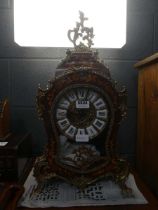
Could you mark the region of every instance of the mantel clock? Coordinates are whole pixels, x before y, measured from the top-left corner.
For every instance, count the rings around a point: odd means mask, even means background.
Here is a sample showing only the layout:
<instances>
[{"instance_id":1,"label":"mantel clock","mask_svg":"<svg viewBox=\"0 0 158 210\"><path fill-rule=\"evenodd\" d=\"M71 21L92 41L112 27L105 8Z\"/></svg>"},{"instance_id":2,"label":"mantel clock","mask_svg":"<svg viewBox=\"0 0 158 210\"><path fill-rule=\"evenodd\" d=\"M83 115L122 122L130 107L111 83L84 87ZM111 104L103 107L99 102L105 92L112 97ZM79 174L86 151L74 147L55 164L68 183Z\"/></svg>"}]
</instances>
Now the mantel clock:
<instances>
[{"instance_id":1,"label":"mantel clock","mask_svg":"<svg viewBox=\"0 0 158 210\"><path fill-rule=\"evenodd\" d=\"M86 19L84 13L80 12L80 22L76 22L76 28L68 31L68 38L74 43L74 48L72 51L68 50L65 59L61 61L57 68L55 78L50 80L49 84L46 90L39 88L37 98L37 105L39 117L43 120L48 139L47 145L43 155L36 160L34 170L34 174L38 182L55 178L63 179L80 188L84 188L90 184L106 177L110 177L121 186L122 192L127 192L129 189L124 185L129 172L128 163L117 155L116 142L117 132L121 121L126 115L126 88L118 89L117 83L112 79L109 70L98 58L98 53L91 50L93 43L93 28L88 28L84 26Z\"/></svg>"}]
</instances>

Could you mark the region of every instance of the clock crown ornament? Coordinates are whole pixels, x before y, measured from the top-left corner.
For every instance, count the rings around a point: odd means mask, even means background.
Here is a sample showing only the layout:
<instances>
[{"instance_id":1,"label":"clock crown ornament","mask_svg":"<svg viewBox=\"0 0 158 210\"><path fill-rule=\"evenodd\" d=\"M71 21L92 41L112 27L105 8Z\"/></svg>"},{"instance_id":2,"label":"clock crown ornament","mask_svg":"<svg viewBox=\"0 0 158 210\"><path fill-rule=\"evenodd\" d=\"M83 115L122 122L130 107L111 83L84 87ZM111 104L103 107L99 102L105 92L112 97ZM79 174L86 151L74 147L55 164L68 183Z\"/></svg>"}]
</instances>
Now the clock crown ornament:
<instances>
[{"instance_id":1,"label":"clock crown ornament","mask_svg":"<svg viewBox=\"0 0 158 210\"><path fill-rule=\"evenodd\" d=\"M73 43L75 49L78 50L84 50L90 48L91 48L92 44L93 46L94 44L92 40L94 37L93 31L93 27L90 28L85 26L84 24L87 19L88 21L88 19L81 10L80 12L79 10L79 16L80 22L76 22L76 27L74 29L68 30L68 36L69 40Z\"/></svg>"}]
</instances>

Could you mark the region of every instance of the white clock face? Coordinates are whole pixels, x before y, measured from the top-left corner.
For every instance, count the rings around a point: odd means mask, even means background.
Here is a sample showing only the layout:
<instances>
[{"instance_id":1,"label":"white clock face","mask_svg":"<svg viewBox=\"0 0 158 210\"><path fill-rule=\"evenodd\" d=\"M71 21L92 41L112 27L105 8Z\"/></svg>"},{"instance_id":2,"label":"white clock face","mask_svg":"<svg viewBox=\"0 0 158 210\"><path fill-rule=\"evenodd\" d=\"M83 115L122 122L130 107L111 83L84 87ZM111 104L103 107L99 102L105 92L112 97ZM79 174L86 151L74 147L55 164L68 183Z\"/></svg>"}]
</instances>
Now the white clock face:
<instances>
[{"instance_id":1,"label":"white clock face","mask_svg":"<svg viewBox=\"0 0 158 210\"><path fill-rule=\"evenodd\" d=\"M70 88L68 88L57 96L55 108L55 116L58 127L61 133L70 139L72 139L77 142L87 142L95 137L100 134L107 125L108 121L109 115L108 105L105 97L99 89L93 86L73 86Z\"/></svg>"}]
</instances>

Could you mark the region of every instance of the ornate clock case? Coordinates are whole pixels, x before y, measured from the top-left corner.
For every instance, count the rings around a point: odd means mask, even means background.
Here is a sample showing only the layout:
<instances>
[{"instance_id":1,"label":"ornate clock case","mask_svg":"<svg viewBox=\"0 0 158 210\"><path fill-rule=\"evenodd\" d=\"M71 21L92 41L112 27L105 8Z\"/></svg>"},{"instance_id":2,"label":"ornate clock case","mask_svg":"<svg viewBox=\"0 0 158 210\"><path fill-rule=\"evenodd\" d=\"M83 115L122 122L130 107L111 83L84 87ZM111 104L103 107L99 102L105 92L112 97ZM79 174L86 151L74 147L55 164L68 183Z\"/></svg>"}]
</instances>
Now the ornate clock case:
<instances>
[{"instance_id":1,"label":"ornate clock case","mask_svg":"<svg viewBox=\"0 0 158 210\"><path fill-rule=\"evenodd\" d=\"M78 187L83 188L90 184L106 177L110 177L119 184L123 190L127 190L125 183L129 171L127 162L118 156L116 146L117 133L121 121L126 115L126 88L118 89L117 83L111 78L109 70L103 63L99 61L97 52L93 52L90 48L92 44L93 33L93 29L85 27L83 23L86 19L81 11L80 14L80 21L74 30L68 30L68 38L74 43L74 50L68 50L66 57L58 66L56 72L56 76L50 80L47 90L38 89L37 101L37 105L39 117L43 120L48 138L48 141L44 153L41 157L37 158L34 169L34 174L38 182L56 178L63 179ZM87 46L81 42L77 45L77 41L80 35L82 39L87 41ZM85 39L79 31L88 33Z\"/></svg>"}]
</instances>

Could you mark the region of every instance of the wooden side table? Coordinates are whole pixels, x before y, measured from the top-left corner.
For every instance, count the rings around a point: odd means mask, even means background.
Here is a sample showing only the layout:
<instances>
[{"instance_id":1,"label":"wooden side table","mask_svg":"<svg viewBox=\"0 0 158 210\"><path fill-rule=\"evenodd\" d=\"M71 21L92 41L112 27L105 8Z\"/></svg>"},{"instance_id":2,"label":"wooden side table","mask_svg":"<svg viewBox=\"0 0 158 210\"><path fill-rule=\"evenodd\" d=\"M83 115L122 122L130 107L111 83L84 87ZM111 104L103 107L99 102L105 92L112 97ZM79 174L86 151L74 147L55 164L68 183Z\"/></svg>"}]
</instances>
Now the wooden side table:
<instances>
[{"instance_id":1,"label":"wooden side table","mask_svg":"<svg viewBox=\"0 0 158 210\"><path fill-rule=\"evenodd\" d=\"M158 196L158 53L144 59L135 64L135 66L138 70L138 129L137 150L137 170L143 179Z\"/></svg>"},{"instance_id":2,"label":"wooden side table","mask_svg":"<svg viewBox=\"0 0 158 210\"><path fill-rule=\"evenodd\" d=\"M3 141L1 138L1 142L8 142L5 146L0 146L0 182L7 181L13 181L17 180L22 171L25 164L28 158L31 154L31 134L27 133L26 134L22 134L16 135L18 134L12 134L7 138Z\"/></svg>"}]
</instances>

